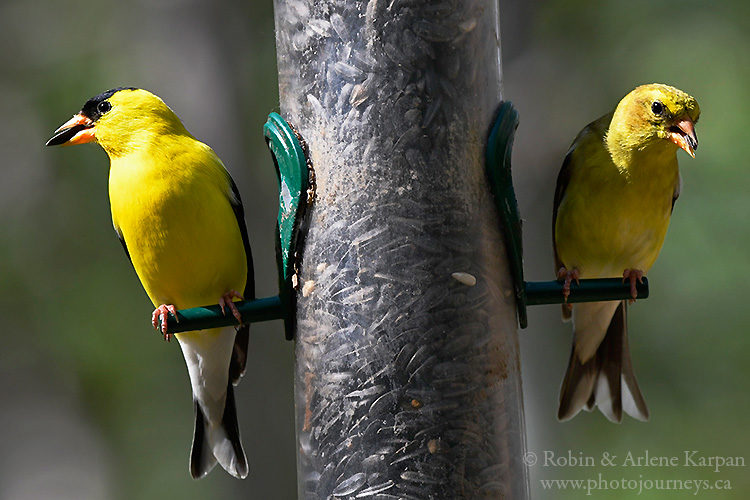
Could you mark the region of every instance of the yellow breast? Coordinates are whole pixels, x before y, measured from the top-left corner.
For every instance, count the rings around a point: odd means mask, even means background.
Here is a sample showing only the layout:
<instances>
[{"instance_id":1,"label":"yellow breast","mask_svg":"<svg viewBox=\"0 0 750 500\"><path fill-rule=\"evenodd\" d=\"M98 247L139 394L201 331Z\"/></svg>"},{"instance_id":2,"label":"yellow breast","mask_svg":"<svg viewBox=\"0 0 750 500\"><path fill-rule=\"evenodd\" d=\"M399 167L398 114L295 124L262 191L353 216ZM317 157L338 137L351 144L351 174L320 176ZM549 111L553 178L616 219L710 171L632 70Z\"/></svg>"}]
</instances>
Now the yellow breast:
<instances>
[{"instance_id":1,"label":"yellow breast","mask_svg":"<svg viewBox=\"0 0 750 500\"><path fill-rule=\"evenodd\" d=\"M240 231L230 203L229 179L219 160L208 147L191 138L184 138L187 144L155 152L148 149L120 158L112 159L109 188L113 223L125 241L135 270L153 304L174 304L178 309L216 303L221 295L232 289L242 293L246 283L247 265Z\"/></svg>"},{"instance_id":2,"label":"yellow breast","mask_svg":"<svg viewBox=\"0 0 750 500\"><path fill-rule=\"evenodd\" d=\"M641 158L639 164L626 171L619 169L611 162L605 149L592 147L577 152L568 186L559 207L555 228L555 239L558 255L567 269L578 268L583 278L619 277L626 268L648 271L655 261L662 246L668 227L674 191L679 181L676 158Z\"/></svg>"}]
</instances>

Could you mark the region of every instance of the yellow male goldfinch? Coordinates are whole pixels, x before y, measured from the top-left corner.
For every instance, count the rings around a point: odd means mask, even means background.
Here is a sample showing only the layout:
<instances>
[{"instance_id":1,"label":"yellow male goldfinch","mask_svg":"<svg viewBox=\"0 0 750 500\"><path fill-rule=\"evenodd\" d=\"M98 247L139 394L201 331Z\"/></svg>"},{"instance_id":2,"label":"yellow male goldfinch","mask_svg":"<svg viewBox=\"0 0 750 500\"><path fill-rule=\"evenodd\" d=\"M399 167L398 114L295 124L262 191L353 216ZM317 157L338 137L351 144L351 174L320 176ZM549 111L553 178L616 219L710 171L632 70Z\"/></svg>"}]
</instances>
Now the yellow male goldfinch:
<instances>
[{"instance_id":1,"label":"yellow male goldfinch","mask_svg":"<svg viewBox=\"0 0 750 500\"><path fill-rule=\"evenodd\" d=\"M557 276L565 280L564 295L569 295L571 279L621 277L630 281L632 296L636 297L635 285L649 270L661 249L674 205L681 188L676 154L678 146L693 157L698 145L694 127L700 115L699 105L693 97L675 88L660 84L639 86L623 98L614 111L589 124L578 135L567 153L558 177L553 209L553 235ZM647 421L649 413L634 375L628 348L625 301L609 301L571 305L563 303L563 319L573 317L574 329L573 346L566 375L562 384L558 414L560 420L570 419L583 408L591 411L595 405L612 422L621 422L623 410L634 418Z\"/></svg>"},{"instance_id":2,"label":"yellow male goldfinch","mask_svg":"<svg viewBox=\"0 0 750 500\"><path fill-rule=\"evenodd\" d=\"M67 145L97 142L110 158L109 193L114 228L146 291L156 308L151 318L155 328L162 319L161 331L167 339L166 316L169 312L218 302L240 319L233 298L254 298L252 259L240 196L232 179L212 149L194 138L171 109L157 96L145 90L133 88L115 88L89 99L80 111L58 129L47 145ZM189 470L194 478L203 477L219 462L226 472L243 479L248 473L247 460L241 444L232 387L244 372L249 331L246 324L238 329L231 327L176 334L188 368L195 408L195 424Z\"/></svg>"}]
</instances>

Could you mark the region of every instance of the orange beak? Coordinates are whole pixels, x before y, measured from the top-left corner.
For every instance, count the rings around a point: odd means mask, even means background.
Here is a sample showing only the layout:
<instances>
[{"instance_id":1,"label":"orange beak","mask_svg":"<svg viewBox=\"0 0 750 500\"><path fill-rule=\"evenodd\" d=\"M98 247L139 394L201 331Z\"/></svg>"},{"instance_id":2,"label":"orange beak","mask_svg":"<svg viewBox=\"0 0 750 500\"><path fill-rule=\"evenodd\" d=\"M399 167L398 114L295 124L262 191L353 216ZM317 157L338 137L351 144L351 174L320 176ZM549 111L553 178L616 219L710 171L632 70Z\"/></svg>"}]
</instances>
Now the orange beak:
<instances>
[{"instance_id":1,"label":"orange beak","mask_svg":"<svg viewBox=\"0 0 750 500\"><path fill-rule=\"evenodd\" d=\"M95 136L94 123L87 117L80 113L78 113L56 130L52 138L47 141L46 146L65 145L73 145L91 142L95 140Z\"/></svg>"},{"instance_id":2,"label":"orange beak","mask_svg":"<svg viewBox=\"0 0 750 500\"><path fill-rule=\"evenodd\" d=\"M693 152L697 149L698 145L697 137L694 128L694 122L688 118L683 118L670 128L670 135L669 139L679 147L687 152L691 157L695 158L695 153Z\"/></svg>"}]
</instances>

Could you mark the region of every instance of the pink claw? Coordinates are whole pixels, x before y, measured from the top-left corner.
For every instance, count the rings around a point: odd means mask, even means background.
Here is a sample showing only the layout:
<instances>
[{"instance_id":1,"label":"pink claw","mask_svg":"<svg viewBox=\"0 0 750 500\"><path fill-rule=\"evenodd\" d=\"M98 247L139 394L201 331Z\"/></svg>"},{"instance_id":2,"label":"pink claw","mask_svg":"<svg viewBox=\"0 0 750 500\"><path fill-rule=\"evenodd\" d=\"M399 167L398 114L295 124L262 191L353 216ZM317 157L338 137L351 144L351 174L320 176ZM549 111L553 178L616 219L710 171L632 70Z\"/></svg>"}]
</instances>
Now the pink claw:
<instances>
[{"instance_id":1,"label":"pink claw","mask_svg":"<svg viewBox=\"0 0 750 500\"><path fill-rule=\"evenodd\" d=\"M634 303L638 295L637 292L636 282L642 283L643 281L644 272L640 270L636 269L625 269L623 273L623 281L628 280L630 281L631 297L628 302Z\"/></svg>"},{"instance_id":2,"label":"pink claw","mask_svg":"<svg viewBox=\"0 0 750 500\"><path fill-rule=\"evenodd\" d=\"M162 304L153 311L152 316L152 324L155 329L160 330L163 336L165 341L171 341L171 334L168 333L167 326L167 322L168 314L170 313L174 315L178 322L177 311L174 305Z\"/></svg>"},{"instance_id":3,"label":"pink claw","mask_svg":"<svg viewBox=\"0 0 750 500\"><path fill-rule=\"evenodd\" d=\"M219 304L221 308L223 314L226 314L225 307L228 306L234 316L241 325L242 321L241 315L238 310L234 303L233 298L238 298L244 300L240 294L234 290L230 290L230 291L224 294L219 300Z\"/></svg>"},{"instance_id":4,"label":"pink claw","mask_svg":"<svg viewBox=\"0 0 750 500\"><path fill-rule=\"evenodd\" d=\"M573 279L580 286L580 271L576 268L571 269L573 270L568 271L565 267L561 267L557 274L558 279L564 280L563 289L564 302L567 303L567 300L570 294L570 286Z\"/></svg>"}]
</instances>

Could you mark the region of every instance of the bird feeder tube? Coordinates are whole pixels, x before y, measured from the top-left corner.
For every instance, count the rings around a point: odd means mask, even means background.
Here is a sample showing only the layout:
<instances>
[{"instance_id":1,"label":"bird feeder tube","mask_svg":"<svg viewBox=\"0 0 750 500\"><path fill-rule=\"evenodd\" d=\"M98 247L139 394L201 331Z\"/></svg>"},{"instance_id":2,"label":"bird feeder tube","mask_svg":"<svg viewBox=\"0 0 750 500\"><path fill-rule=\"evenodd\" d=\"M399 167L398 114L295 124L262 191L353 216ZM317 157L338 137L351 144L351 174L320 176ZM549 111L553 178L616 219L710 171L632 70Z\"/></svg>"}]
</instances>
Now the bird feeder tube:
<instances>
[{"instance_id":1,"label":"bird feeder tube","mask_svg":"<svg viewBox=\"0 0 750 500\"><path fill-rule=\"evenodd\" d=\"M390 2L374 0L275 0L275 14L281 114L295 126L307 143L316 181L315 201L309 211L299 276L295 346L295 391L299 498L422 498L445 499L478 498L526 499L528 491L516 316L513 289L498 216L486 181L484 155L486 139L501 92L497 1L491 0Z\"/></svg>"}]
</instances>

